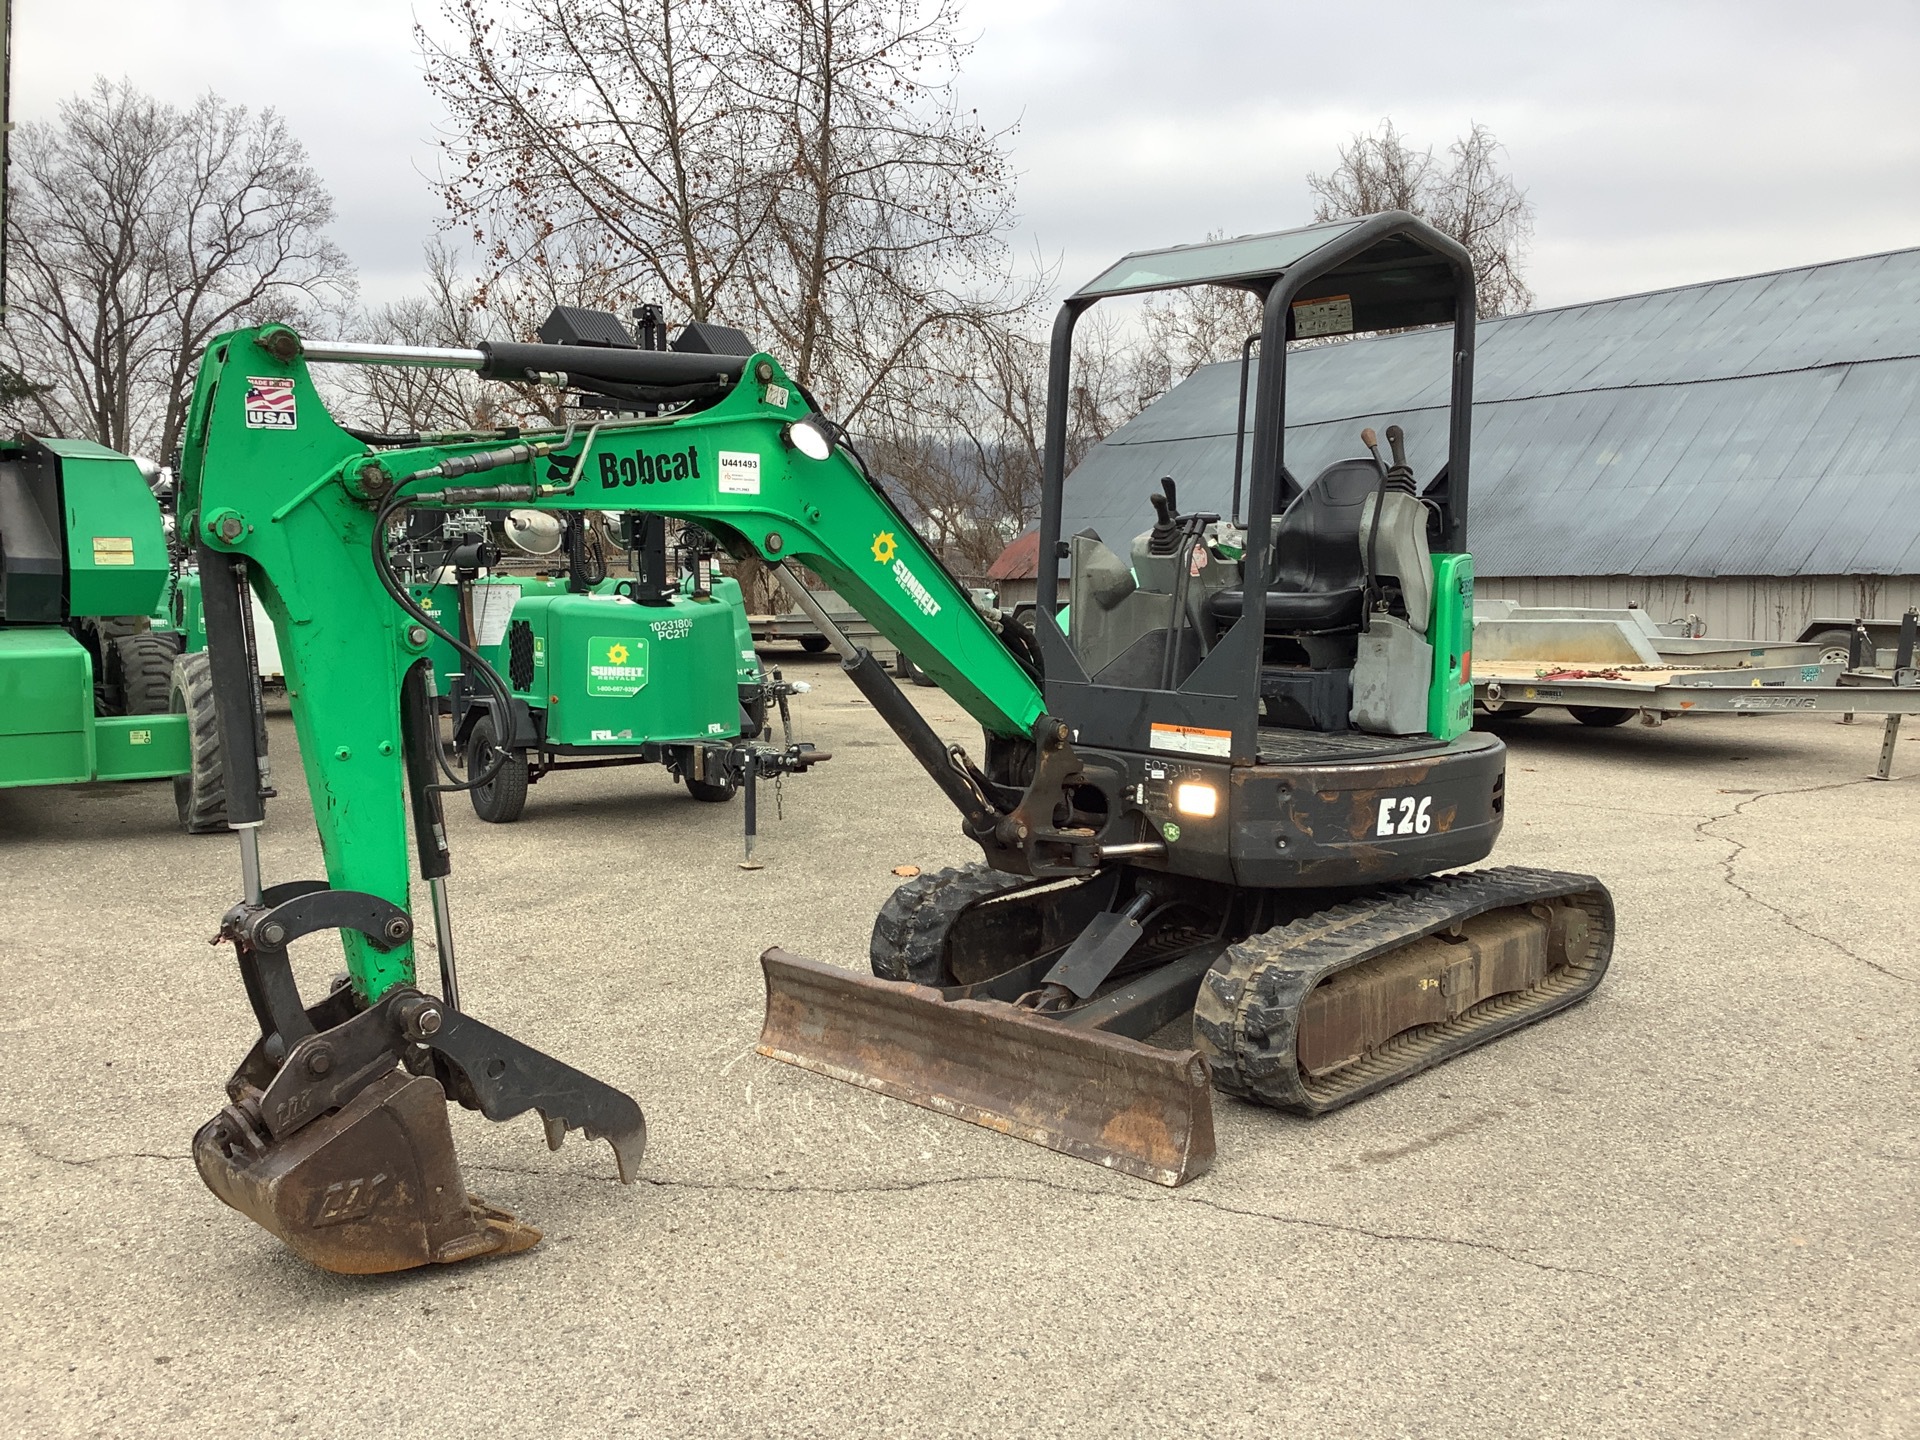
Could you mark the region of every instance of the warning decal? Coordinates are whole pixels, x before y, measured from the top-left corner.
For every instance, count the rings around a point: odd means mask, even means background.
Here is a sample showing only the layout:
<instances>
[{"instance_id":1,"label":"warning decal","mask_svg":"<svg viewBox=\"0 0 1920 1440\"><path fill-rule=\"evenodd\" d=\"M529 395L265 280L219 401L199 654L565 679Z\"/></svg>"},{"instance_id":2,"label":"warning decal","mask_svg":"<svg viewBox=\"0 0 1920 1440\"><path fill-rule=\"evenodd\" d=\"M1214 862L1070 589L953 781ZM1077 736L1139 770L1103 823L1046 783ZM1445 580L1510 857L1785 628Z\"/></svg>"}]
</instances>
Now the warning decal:
<instances>
[{"instance_id":1,"label":"warning decal","mask_svg":"<svg viewBox=\"0 0 1920 1440\"><path fill-rule=\"evenodd\" d=\"M1295 339L1349 333L1354 329L1351 297L1346 294L1293 302L1292 309L1295 325Z\"/></svg>"},{"instance_id":2,"label":"warning decal","mask_svg":"<svg viewBox=\"0 0 1920 1440\"><path fill-rule=\"evenodd\" d=\"M245 423L247 428L296 429L297 421L294 381L291 377L250 377L246 378L248 387L245 399Z\"/></svg>"},{"instance_id":3,"label":"warning decal","mask_svg":"<svg viewBox=\"0 0 1920 1440\"><path fill-rule=\"evenodd\" d=\"M119 565L130 566L135 563L134 547L131 537L118 537L96 536L91 539L94 565Z\"/></svg>"},{"instance_id":4,"label":"warning decal","mask_svg":"<svg viewBox=\"0 0 1920 1440\"><path fill-rule=\"evenodd\" d=\"M1172 725L1155 722L1151 725L1150 746L1155 750L1223 758L1231 756L1231 730Z\"/></svg>"}]
</instances>

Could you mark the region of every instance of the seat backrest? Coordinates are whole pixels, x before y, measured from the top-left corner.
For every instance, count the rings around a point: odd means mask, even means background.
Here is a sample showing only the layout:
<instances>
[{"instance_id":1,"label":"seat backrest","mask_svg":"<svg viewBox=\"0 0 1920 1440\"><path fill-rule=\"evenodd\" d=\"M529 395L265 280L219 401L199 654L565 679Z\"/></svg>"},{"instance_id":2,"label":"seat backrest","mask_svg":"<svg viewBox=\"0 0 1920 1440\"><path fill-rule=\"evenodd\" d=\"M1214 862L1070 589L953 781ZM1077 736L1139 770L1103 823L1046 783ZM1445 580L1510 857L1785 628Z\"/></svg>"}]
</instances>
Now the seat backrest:
<instances>
[{"instance_id":1,"label":"seat backrest","mask_svg":"<svg viewBox=\"0 0 1920 1440\"><path fill-rule=\"evenodd\" d=\"M1367 579L1359 539L1361 511L1367 497L1379 490L1379 471L1370 458L1339 461L1327 468L1284 512L1275 526L1272 568L1267 588L1285 592L1321 592L1363 588Z\"/></svg>"}]
</instances>

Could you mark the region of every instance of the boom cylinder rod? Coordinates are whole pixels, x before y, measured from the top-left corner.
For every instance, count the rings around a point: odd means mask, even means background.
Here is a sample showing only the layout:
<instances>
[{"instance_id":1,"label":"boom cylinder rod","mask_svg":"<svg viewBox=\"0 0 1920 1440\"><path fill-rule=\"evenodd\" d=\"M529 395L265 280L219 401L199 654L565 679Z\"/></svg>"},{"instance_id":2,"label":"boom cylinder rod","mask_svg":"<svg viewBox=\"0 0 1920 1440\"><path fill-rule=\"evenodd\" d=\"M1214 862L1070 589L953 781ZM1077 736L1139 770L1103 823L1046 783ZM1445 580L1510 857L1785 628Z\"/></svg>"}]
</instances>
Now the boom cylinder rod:
<instances>
[{"instance_id":1,"label":"boom cylinder rod","mask_svg":"<svg viewBox=\"0 0 1920 1440\"><path fill-rule=\"evenodd\" d=\"M815 624L845 661L852 665L863 652L837 625L817 602L801 580L783 561L770 565L771 572L795 603Z\"/></svg>"},{"instance_id":2,"label":"boom cylinder rod","mask_svg":"<svg viewBox=\"0 0 1920 1440\"><path fill-rule=\"evenodd\" d=\"M430 891L443 998L450 1007L457 1011L461 1009L452 927L445 876L434 876L428 882Z\"/></svg>"},{"instance_id":3,"label":"boom cylinder rod","mask_svg":"<svg viewBox=\"0 0 1920 1440\"><path fill-rule=\"evenodd\" d=\"M474 349L337 341L303 340L302 352L308 363L337 363L367 366L395 366L479 370L486 364L487 356L482 350Z\"/></svg>"},{"instance_id":4,"label":"boom cylinder rod","mask_svg":"<svg viewBox=\"0 0 1920 1440\"><path fill-rule=\"evenodd\" d=\"M974 829L983 832L997 821L1001 813L959 767L956 758L867 649L853 643L818 604L800 580L783 561L769 567L777 579L842 657L842 669Z\"/></svg>"}]
</instances>

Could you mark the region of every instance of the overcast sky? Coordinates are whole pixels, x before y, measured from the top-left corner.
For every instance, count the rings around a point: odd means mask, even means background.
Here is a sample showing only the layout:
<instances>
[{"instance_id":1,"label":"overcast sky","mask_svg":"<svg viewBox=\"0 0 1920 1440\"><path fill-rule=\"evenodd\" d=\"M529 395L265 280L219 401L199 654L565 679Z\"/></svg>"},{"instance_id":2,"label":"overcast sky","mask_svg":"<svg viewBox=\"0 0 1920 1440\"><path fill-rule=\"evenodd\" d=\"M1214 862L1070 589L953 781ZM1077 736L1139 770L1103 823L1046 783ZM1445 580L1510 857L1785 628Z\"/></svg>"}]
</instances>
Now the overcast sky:
<instances>
[{"instance_id":1,"label":"overcast sky","mask_svg":"<svg viewBox=\"0 0 1920 1440\"><path fill-rule=\"evenodd\" d=\"M1021 176L1019 254L1055 260L1069 289L1130 249L1295 226L1311 216L1304 174L1331 166L1340 142L1389 114L1410 138L1442 148L1476 119L1494 129L1538 213L1528 278L1544 306L1920 244L1920 0L1708 3L1662 0L1519 4L1397 3L1297 5L1246 0L966 0L966 26L979 37L961 78L962 99L991 124L1019 124L1010 149ZM439 114L420 78L406 0L14 0L14 120L52 119L59 101L104 73L181 104L210 87L228 101L280 109L309 150L338 204L336 235L358 265L365 297L378 302L411 289L439 212L429 188Z\"/></svg>"}]
</instances>

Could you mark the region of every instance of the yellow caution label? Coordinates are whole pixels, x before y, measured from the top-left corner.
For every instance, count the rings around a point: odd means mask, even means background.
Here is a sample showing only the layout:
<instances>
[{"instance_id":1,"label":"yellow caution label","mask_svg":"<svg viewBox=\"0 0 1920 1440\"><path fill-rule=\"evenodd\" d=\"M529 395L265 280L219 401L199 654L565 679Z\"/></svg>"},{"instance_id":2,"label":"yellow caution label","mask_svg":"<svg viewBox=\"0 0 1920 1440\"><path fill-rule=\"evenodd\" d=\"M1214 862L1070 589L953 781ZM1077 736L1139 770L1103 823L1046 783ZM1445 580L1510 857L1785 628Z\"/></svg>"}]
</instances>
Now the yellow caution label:
<instances>
[{"instance_id":1,"label":"yellow caution label","mask_svg":"<svg viewBox=\"0 0 1920 1440\"><path fill-rule=\"evenodd\" d=\"M133 540L129 537L94 536L92 540L93 564L98 565L121 565L130 566L135 563Z\"/></svg>"}]
</instances>

